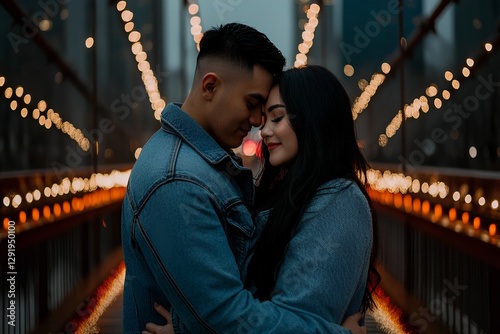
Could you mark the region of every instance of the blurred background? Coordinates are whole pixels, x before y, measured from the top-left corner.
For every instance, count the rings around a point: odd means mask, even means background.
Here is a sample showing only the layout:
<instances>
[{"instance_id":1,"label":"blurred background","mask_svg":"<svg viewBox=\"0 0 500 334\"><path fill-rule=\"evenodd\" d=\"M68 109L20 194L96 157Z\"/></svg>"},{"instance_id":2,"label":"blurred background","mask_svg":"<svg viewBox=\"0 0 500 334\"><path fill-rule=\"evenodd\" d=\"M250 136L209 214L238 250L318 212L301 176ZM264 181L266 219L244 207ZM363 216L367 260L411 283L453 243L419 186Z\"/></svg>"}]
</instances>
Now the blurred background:
<instances>
[{"instance_id":1,"label":"blurred background","mask_svg":"<svg viewBox=\"0 0 500 334\"><path fill-rule=\"evenodd\" d=\"M372 166L368 176L369 189L379 220L382 252L378 263L383 277L380 294L392 321L373 314L377 326L387 332L466 333L500 333L500 328L494 316L500 312L500 243L497 231L500 220L500 0L401 0L369 0L269 0L162 0L110 1L84 0L0 0L0 214L3 224L0 234L3 316L0 326L3 333L73 332L86 329L104 333L107 325L97 322L114 312L123 284L123 268L120 244L120 209L129 172L147 139L160 128L159 115L168 102L183 102L191 85L197 53L197 43L210 27L234 21L250 25L266 34L284 54L288 68L306 63L326 65L344 84L351 96L359 143ZM255 128L236 151L251 168L256 166L255 148L261 136ZM15 327L8 323L12 301L15 305ZM121 331L115 321L109 330ZM14 287L7 279L14 276Z\"/></svg>"}]
</instances>

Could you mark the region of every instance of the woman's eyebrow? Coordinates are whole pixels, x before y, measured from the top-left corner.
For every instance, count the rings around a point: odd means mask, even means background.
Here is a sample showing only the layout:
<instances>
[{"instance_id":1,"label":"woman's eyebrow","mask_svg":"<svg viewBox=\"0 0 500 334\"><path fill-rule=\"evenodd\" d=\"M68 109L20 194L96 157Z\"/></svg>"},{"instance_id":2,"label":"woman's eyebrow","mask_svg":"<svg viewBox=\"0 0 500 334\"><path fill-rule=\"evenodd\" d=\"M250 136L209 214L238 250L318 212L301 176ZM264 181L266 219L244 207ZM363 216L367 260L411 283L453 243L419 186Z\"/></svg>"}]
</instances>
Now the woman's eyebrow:
<instances>
[{"instance_id":1,"label":"woman's eyebrow","mask_svg":"<svg viewBox=\"0 0 500 334\"><path fill-rule=\"evenodd\" d=\"M270 106L267 111L270 112L274 110L274 109L281 108L286 108L286 106L282 104L277 104Z\"/></svg>"}]
</instances>

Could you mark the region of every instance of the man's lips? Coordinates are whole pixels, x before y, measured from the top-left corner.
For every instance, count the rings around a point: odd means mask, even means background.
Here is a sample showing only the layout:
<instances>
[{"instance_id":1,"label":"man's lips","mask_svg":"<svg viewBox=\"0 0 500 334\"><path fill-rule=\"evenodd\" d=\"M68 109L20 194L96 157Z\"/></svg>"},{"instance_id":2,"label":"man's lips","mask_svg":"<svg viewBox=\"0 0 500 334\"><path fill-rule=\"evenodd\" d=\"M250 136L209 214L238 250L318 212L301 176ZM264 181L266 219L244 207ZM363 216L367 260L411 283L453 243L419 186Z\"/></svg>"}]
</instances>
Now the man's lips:
<instances>
[{"instance_id":1,"label":"man's lips","mask_svg":"<svg viewBox=\"0 0 500 334\"><path fill-rule=\"evenodd\" d=\"M276 148L282 144L280 143L269 143L265 145L267 146L269 151L270 151Z\"/></svg>"}]
</instances>

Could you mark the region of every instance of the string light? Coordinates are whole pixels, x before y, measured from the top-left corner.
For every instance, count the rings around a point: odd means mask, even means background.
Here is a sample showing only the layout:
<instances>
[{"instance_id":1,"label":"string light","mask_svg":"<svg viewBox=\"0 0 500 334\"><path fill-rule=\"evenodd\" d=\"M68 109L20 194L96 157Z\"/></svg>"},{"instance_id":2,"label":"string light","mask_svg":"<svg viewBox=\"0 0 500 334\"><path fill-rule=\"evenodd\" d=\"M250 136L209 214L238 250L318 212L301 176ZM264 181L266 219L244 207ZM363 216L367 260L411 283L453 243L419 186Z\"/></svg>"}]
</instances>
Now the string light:
<instances>
[{"instance_id":1,"label":"string light","mask_svg":"<svg viewBox=\"0 0 500 334\"><path fill-rule=\"evenodd\" d=\"M195 3L191 3L188 8L188 11L191 16L191 17L190 21L191 27L190 31L193 37L193 39L197 46L197 49L199 52L200 48L199 44L203 36L201 22L201 17L198 15L199 11L199 6Z\"/></svg>"},{"instance_id":2,"label":"string light","mask_svg":"<svg viewBox=\"0 0 500 334\"><path fill-rule=\"evenodd\" d=\"M383 63L381 66L381 68L384 74L388 74L390 72L391 68L390 64L386 63Z\"/></svg>"},{"instance_id":3,"label":"string light","mask_svg":"<svg viewBox=\"0 0 500 334\"><path fill-rule=\"evenodd\" d=\"M53 123L57 129L66 134L77 143L82 150L88 151L90 147L90 142L83 134L81 130L77 128L71 123L62 119L59 114L50 109L47 111L46 115L42 115L47 109L47 102L41 99L37 104L37 108L34 108L32 113L33 119L38 120L39 125L45 127L46 129L50 129ZM31 101L31 94L26 94L23 99L23 96L26 92L22 86L18 86L15 91L15 94L21 101L13 100L11 101L10 106L12 110L17 110L17 109L22 100L27 106ZM11 87L6 87L4 94L8 100L13 97L14 91ZM21 117L26 118L28 114L28 108L21 108L20 113ZM0 82L5 83L6 79L2 75Z\"/></svg>"},{"instance_id":4,"label":"string light","mask_svg":"<svg viewBox=\"0 0 500 334\"><path fill-rule=\"evenodd\" d=\"M400 109L386 128L385 134L379 135L379 146L384 147L387 145L389 139L395 135L400 128L402 123L402 114ZM413 118L417 119L420 115L420 110L426 113L429 111L429 105L426 98L423 94L419 99L415 99L413 103L409 105L405 105L405 113L406 119ZM453 79L453 74L449 71L445 71L444 76L447 81L451 81L452 87L457 91L460 87L460 83L458 79ZM433 83L426 88L425 92L428 97L435 97L439 92L438 86L434 83ZM436 97L433 102L435 108L439 110L442 106L442 100ZM452 93L448 90L444 89L442 92L442 97L446 100L450 99ZM356 99L353 108L353 114L355 120L356 118L355 113L358 113L364 109L356 105ZM470 69L466 67L462 67L462 73L464 77L468 77L470 74ZM466 63L470 68L474 65L474 60L471 58L467 58ZM367 107L369 99L365 98L365 102L364 106Z\"/></svg>"},{"instance_id":5,"label":"string light","mask_svg":"<svg viewBox=\"0 0 500 334\"><path fill-rule=\"evenodd\" d=\"M90 47L91 49L94 43L94 39L92 37L88 37L85 42L85 46L90 49Z\"/></svg>"},{"instance_id":6,"label":"string light","mask_svg":"<svg viewBox=\"0 0 500 334\"><path fill-rule=\"evenodd\" d=\"M443 215L446 211L442 204L437 203L433 206L428 200L422 200L419 198L413 198L412 193L417 193L419 189L420 180L400 173L394 173L388 170L382 172L381 170L369 169L367 173L368 192L372 200L376 201L384 205L392 206L398 209L403 210L409 214L421 216L426 218L434 223L438 223L453 230L458 233L465 233L470 236L479 238L485 242L489 242L490 238L485 237L484 232L492 238L496 236L496 224L491 224L487 226L487 230L480 233L478 232L481 228L481 218L476 216L473 220L473 229L477 231L475 234L471 228L463 228L471 221L470 213L466 211L459 214L456 206L448 209L448 214L442 219ZM434 180L431 183L423 182L421 186L422 193L427 193L433 197L439 196L442 200L451 195L456 203L460 198L460 191L449 192L449 186L442 182ZM472 204L472 194L466 193L463 198L465 203ZM499 201L496 199L491 202L491 208L495 210L499 207ZM486 201L484 197L480 197L478 203L482 206ZM460 189L468 189L468 186L462 185Z\"/></svg>"},{"instance_id":7,"label":"string light","mask_svg":"<svg viewBox=\"0 0 500 334\"><path fill-rule=\"evenodd\" d=\"M352 109L353 119L356 120L359 114L360 114L367 108L368 104L380 85L384 82L386 75L379 73L375 73L371 78L370 83L368 84L360 95L360 96L355 98Z\"/></svg>"},{"instance_id":8,"label":"string light","mask_svg":"<svg viewBox=\"0 0 500 334\"><path fill-rule=\"evenodd\" d=\"M298 47L299 53L297 53L295 62L293 67L299 67L307 64L307 56L306 56L313 44L315 30L319 22L317 17L320 11L320 6L314 3L309 6L306 11L308 22L304 24L304 30L302 33L302 43L300 43ZM345 74L349 76L353 76L354 70L351 65L345 65L351 67L344 68Z\"/></svg>"},{"instance_id":9,"label":"string light","mask_svg":"<svg viewBox=\"0 0 500 334\"><path fill-rule=\"evenodd\" d=\"M346 76L351 77L354 73L354 69L352 65L348 64L344 66L344 73Z\"/></svg>"},{"instance_id":10,"label":"string light","mask_svg":"<svg viewBox=\"0 0 500 334\"><path fill-rule=\"evenodd\" d=\"M90 175L88 178L75 177L71 179L67 177L62 180L61 183L55 183L49 186L45 186L43 192L46 197L55 197L65 195L69 193L76 194L82 192L93 192L99 190L109 190L118 187L126 187L131 170L121 171L115 170L107 174L95 173ZM4 208L11 206L15 208L19 207L22 203L23 196L28 204L41 199L41 192L38 188L21 196L21 194L13 194L4 196L3 201Z\"/></svg>"},{"instance_id":11,"label":"string light","mask_svg":"<svg viewBox=\"0 0 500 334\"><path fill-rule=\"evenodd\" d=\"M141 77L150 101L152 110L154 111L154 117L158 120L160 120L162 111L166 105L166 101L162 99L158 88L158 81L154 74L150 64L147 60L147 55L141 43L141 34L137 31L133 31L134 25L132 21L134 15L132 11L126 9L126 1L119 1L116 6L117 10L122 13L120 15L124 25L124 29L128 36L129 41L132 43L131 50L135 57L139 71L142 73Z\"/></svg>"}]
</instances>

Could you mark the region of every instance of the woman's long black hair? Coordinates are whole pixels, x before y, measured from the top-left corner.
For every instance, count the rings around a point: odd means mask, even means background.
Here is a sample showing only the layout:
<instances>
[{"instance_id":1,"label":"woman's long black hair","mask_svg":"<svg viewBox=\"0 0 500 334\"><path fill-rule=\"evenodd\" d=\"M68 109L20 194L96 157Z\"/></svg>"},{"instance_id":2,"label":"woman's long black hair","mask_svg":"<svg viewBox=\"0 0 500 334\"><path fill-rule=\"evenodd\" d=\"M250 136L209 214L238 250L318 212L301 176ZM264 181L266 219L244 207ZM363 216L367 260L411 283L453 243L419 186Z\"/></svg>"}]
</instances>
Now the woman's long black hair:
<instances>
[{"instance_id":1,"label":"woman's long black hair","mask_svg":"<svg viewBox=\"0 0 500 334\"><path fill-rule=\"evenodd\" d=\"M264 166L258 182L256 209L274 208L259 240L248 268L247 285L254 284L257 289L254 297L263 300L269 300L276 282L277 274L285 255L286 249L303 214L319 186L326 182L335 178L347 178L356 183L364 194L371 208L371 201L363 185L368 165L357 144L349 97L339 80L326 68L314 65L287 70L277 77L276 81L289 118L298 140L298 155L288 166L274 167L269 164L269 152L262 142L262 153L264 160ZM367 285L362 302L363 311L374 306L372 294L381 279L374 266L378 242L375 218L372 210L373 236L373 244Z\"/></svg>"}]
</instances>

